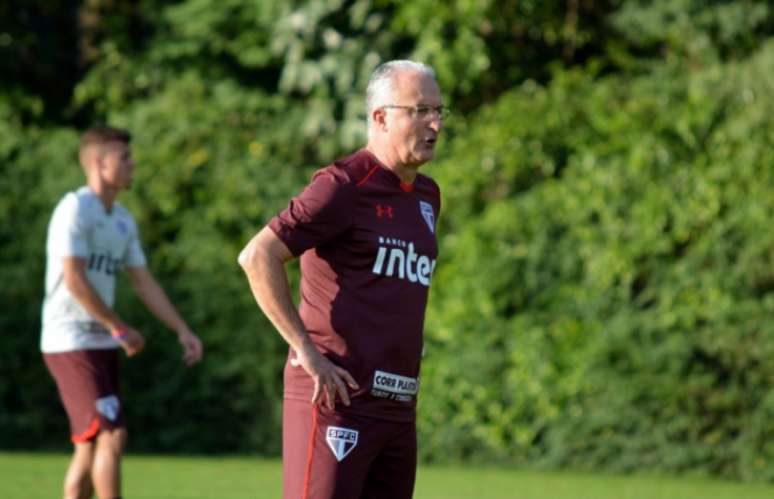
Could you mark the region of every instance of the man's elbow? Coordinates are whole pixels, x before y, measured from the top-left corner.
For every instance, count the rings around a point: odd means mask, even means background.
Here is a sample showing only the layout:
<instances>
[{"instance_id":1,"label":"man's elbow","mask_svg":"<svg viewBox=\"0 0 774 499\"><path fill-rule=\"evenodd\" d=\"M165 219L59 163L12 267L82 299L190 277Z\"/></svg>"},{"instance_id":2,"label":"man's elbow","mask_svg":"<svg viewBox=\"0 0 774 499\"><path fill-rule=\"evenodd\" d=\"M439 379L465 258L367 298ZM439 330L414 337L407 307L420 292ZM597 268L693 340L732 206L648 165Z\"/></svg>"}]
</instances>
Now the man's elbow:
<instances>
[{"instance_id":1,"label":"man's elbow","mask_svg":"<svg viewBox=\"0 0 774 499\"><path fill-rule=\"evenodd\" d=\"M240 253L237 260L246 273L250 274L261 273L271 268L282 267L292 256L290 252L286 247L274 234L270 229L264 228L251 240Z\"/></svg>"},{"instance_id":2,"label":"man's elbow","mask_svg":"<svg viewBox=\"0 0 774 499\"><path fill-rule=\"evenodd\" d=\"M160 285L155 279L151 273L144 267L142 268L138 268L127 272L131 286L135 293L142 298L149 296L152 296L153 291L162 287Z\"/></svg>"},{"instance_id":3,"label":"man's elbow","mask_svg":"<svg viewBox=\"0 0 774 499\"><path fill-rule=\"evenodd\" d=\"M78 272L77 270L73 269L66 269L63 273L63 281L66 288L71 294L75 296L79 296L83 287L82 282L85 277Z\"/></svg>"},{"instance_id":4,"label":"man's elbow","mask_svg":"<svg viewBox=\"0 0 774 499\"><path fill-rule=\"evenodd\" d=\"M257 270L261 267L265 260L267 255L264 247L263 249L256 239L254 239L241 251L238 257L238 263L246 273Z\"/></svg>"},{"instance_id":5,"label":"man's elbow","mask_svg":"<svg viewBox=\"0 0 774 499\"><path fill-rule=\"evenodd\" d=\"M240 252L237 259L238 263L242 268L246 270L249 265L251 249L251 245L248 245Z\"/></svg>"},{"instance_id":6,"label":"man's elbow","mask_svg":"<svg viewBox=\"0 0 774 499\"><path fill-rule=\"evenodd\" d=\"M77 295L79 290L78 283L77 279L71 275L65 272L63 279L65 286L69 293L73 295Z\"/></svg>"}]
</instances>

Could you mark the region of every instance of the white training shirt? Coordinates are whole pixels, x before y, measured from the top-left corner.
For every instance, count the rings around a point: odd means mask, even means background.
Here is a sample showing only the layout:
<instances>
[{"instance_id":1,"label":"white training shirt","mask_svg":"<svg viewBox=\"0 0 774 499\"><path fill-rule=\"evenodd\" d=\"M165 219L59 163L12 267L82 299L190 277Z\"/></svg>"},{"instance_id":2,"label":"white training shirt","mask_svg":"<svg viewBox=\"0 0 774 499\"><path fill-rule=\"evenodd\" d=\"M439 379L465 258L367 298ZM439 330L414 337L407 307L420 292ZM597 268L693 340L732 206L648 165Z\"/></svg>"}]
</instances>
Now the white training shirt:
<instances>
[{"instance_id":1,"label":"white training shirt","mask_svg":"<svg viewBox=\"0 0 774 499\"><path fill-rule=\"evenodd\" d=\"M43 307L41 350L45 353L52 353L88 349L109 349L120 347L104 326L91 317L65 286L63 275L63 257L74 256L86 259L86 277L106 305L112 308L115 300L116 273L125 266L141 267L146 265L146 259L142 250L135 221L129 212L119 203L114 203L111 212L107 212L98 196L85 186L74 192L69 192L60 200L53 213L48 229L47 244L46 291Z\"/></svg>"}]
</instances>

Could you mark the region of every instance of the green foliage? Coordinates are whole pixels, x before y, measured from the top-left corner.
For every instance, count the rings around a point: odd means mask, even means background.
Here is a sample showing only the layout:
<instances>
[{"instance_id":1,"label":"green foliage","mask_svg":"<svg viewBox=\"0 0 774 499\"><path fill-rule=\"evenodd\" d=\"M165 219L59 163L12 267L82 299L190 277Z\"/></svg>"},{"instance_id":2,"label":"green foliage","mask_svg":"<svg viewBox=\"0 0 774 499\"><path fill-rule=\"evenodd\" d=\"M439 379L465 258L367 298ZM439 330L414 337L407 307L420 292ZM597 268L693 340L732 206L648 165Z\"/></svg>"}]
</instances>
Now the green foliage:
<instances>
[{"instance_id":1,"label":"green foliage","mask_svg":"<svg viewBox=\"0 0 774 499\"><path fill-rule=\"evenodd\" d=\"M0 101L13 96L9 105L28 112L20 117L38 120L61 118L70 98L69 93L76 81L82 76L78 62L77 11L61 0L52 0L33 2L24 2L16 0L7 0L0 5ZM36 101L33 109L26 105L29 101L31 94L41 96Z\"/></svg>"},{"instance_id":2,"label":"green foliage","mask_svg":"<svg viewBox=\"0 0 774 499\"><path fill-rule=\"evenodd\" d=\"M774 45L769 44L750 61L685 74L662 65L647 76L594 78L577 72L558 73L548 88L526 84L479 114L434 171L445 191L443 262L436 276L428 325L430 352L425 364L421 418L425 458L494 458L582 468L700 470L726 476L771 479L774 475L770 420L772 332L774 240L767 228L774 213L774 159L764 138L774 134L772 80L768 74L774 64Z\"/></svg>"},{"instance_id":3,"label":"green foliage","mask_svg":"<svg viewBox=\"0 0 774 499\"><path fill-rule=\"evenodd\" d=\"M487 0L438 2L433 0L419 0L411 2L401 2L390 28L417 42L412 55L432 64L437 70L441 87L450 93L456 106L466 110L491 101L514 84L528 78L544 80L549 78L552 65L559 63L570 65L582 63L596 57L603 57L611 31L604 20L614 9L611 1L585 2L559 0L537 1L510 0L502 1Z\"/></svg>"},{"instance_id":4,"label":"green foliage","mask_svg":"<svg viewBox=\"0 0 774 499\"><path fill-rule=\"evenodd\" d=\"M766 33L770 33L774 20L774 14L769 3L761 0L737 1L739 2L692 0L654 0L647 2L623 2L620 10L613 17L613 23L634 46L642 50L656 49L668 55L686 58L694 62L719 56L724 58L745 56L759 47Z\"/></svg>"},{"instance_id":5,"label":"green foliage","mask_svg":"<svg viewBox=\"0 0 774 499\"><path fill-rule=\"evenodd\" d=\"M206 362L189 371L182 368L174 338L136 301L125 282L120 288L119 313L149 336L148 351L125 363L126 397L132 449L171 452L240 451L279 452L281 373L286 347L256 306L235 261L240 248L306 181L312 170L364 143L363 91L372 68L388 58L419 58L434 66L448 103L458 112L447 123L437 161L425 168L442 186L441 253L430 300L420 414L420 451L424 460L475 460L615 470L697 471L747 479L774 479L774 407L771 316L774 311L774 240L768 227L774 213L771 143L774 94L774 23L769 3L758 0L720 1L428 1L315 0L286 2L249 0L146 0L133 2L48 2L0 7L0 69L6 76L0 85L0 272L4 313L0 315L0 433L7 448L64 446L67 427L56 394L37 352L46 224L57 199L84 181L76 164L77 128L105 121L132 129L137 167L134 189L121 197L137 217L152 269L206 345Z\"/></svg>"},{"instance_id":6,"label":"green foliage","mask_svg":"<svg viewBox=\"0 0 774 499\"><path fill-rule=\"evenodd\" d=\"M0 316L0 329L3 337L0 352L0 402L4 408L14 409L0 411L0 432L3 436L3 445L12 448L24 445L24 440L39 446L47 433L67 428L63 420L52 421L48 414L62 412L58 400L50 391L53 386L46 383L48 377L39 352L40 309L44 276L44 239L49 215L62 193L62 187L70 180L80 176L81 172L68 154L77 138L73 131L61 128L44 130L22 125L21 112L13 111L12 104L0 97L0 237L0 279L4 284L0 293L3 312Z\"/></svg>"}]
</instances>

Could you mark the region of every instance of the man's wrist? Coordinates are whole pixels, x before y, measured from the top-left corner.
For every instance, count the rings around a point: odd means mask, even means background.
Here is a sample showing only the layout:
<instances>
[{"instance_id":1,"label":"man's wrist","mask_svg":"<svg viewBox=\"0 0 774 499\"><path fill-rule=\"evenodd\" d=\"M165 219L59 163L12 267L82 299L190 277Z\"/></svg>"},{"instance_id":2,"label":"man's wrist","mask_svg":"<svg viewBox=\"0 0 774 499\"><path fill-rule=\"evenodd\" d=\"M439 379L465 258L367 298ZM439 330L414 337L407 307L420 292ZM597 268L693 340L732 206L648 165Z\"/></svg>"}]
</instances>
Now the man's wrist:
<instances>
[{"instance_id":1,"label":"man's wrist","mask_svg":"<svg viewBox=\"0 0 774 499\"><path fill-rule=\"evenodd\" d=\"M129 335L129 327L122 324L118 324L120 325L115 325L110 328L110 333L112 337L119 341L124 341Z\"/></svg>"},{"instance_id":2,"label":"man's wrist","mask_svg":"<svg viewBox=\"0 0 774 499\"><path fill-rule=\"evenodd\" d=\"M307 336L303 339L301 343L300 348L296 349L296 354L299 355L309 356L314 354L319 353L316 346L311 339Z\"/></svg>"}]
</instances>

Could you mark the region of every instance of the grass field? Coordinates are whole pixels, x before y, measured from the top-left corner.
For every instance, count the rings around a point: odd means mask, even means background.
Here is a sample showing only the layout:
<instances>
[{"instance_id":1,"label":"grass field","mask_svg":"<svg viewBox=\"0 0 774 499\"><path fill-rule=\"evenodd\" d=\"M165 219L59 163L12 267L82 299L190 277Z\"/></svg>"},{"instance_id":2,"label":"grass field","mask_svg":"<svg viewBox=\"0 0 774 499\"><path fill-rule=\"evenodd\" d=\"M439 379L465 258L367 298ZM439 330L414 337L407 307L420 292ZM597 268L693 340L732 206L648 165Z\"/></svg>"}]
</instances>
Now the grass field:
<instances>
[{"instance_id":1,"label":"grass field","mask_svg":"<svg viewBox=\"0 0 774 499\"><path fill-rule=\"evenodd\" d=\"M710 480L669 478L645 476L626 477L575 473L553 473L487 468L457 467L421 467L418 474L415 499L771 499L774 495L774 486L761 484L742 484ZM281 493L281 470L279 461L258 458L212 457L157 457L132 455L126 458L124 469L124 496L128 499L246 499L279 498ZM0 499L56 499L60 497L60 484L69 456L58 454L30 454L0 453Z\"/></svg>"}]
</instances>

